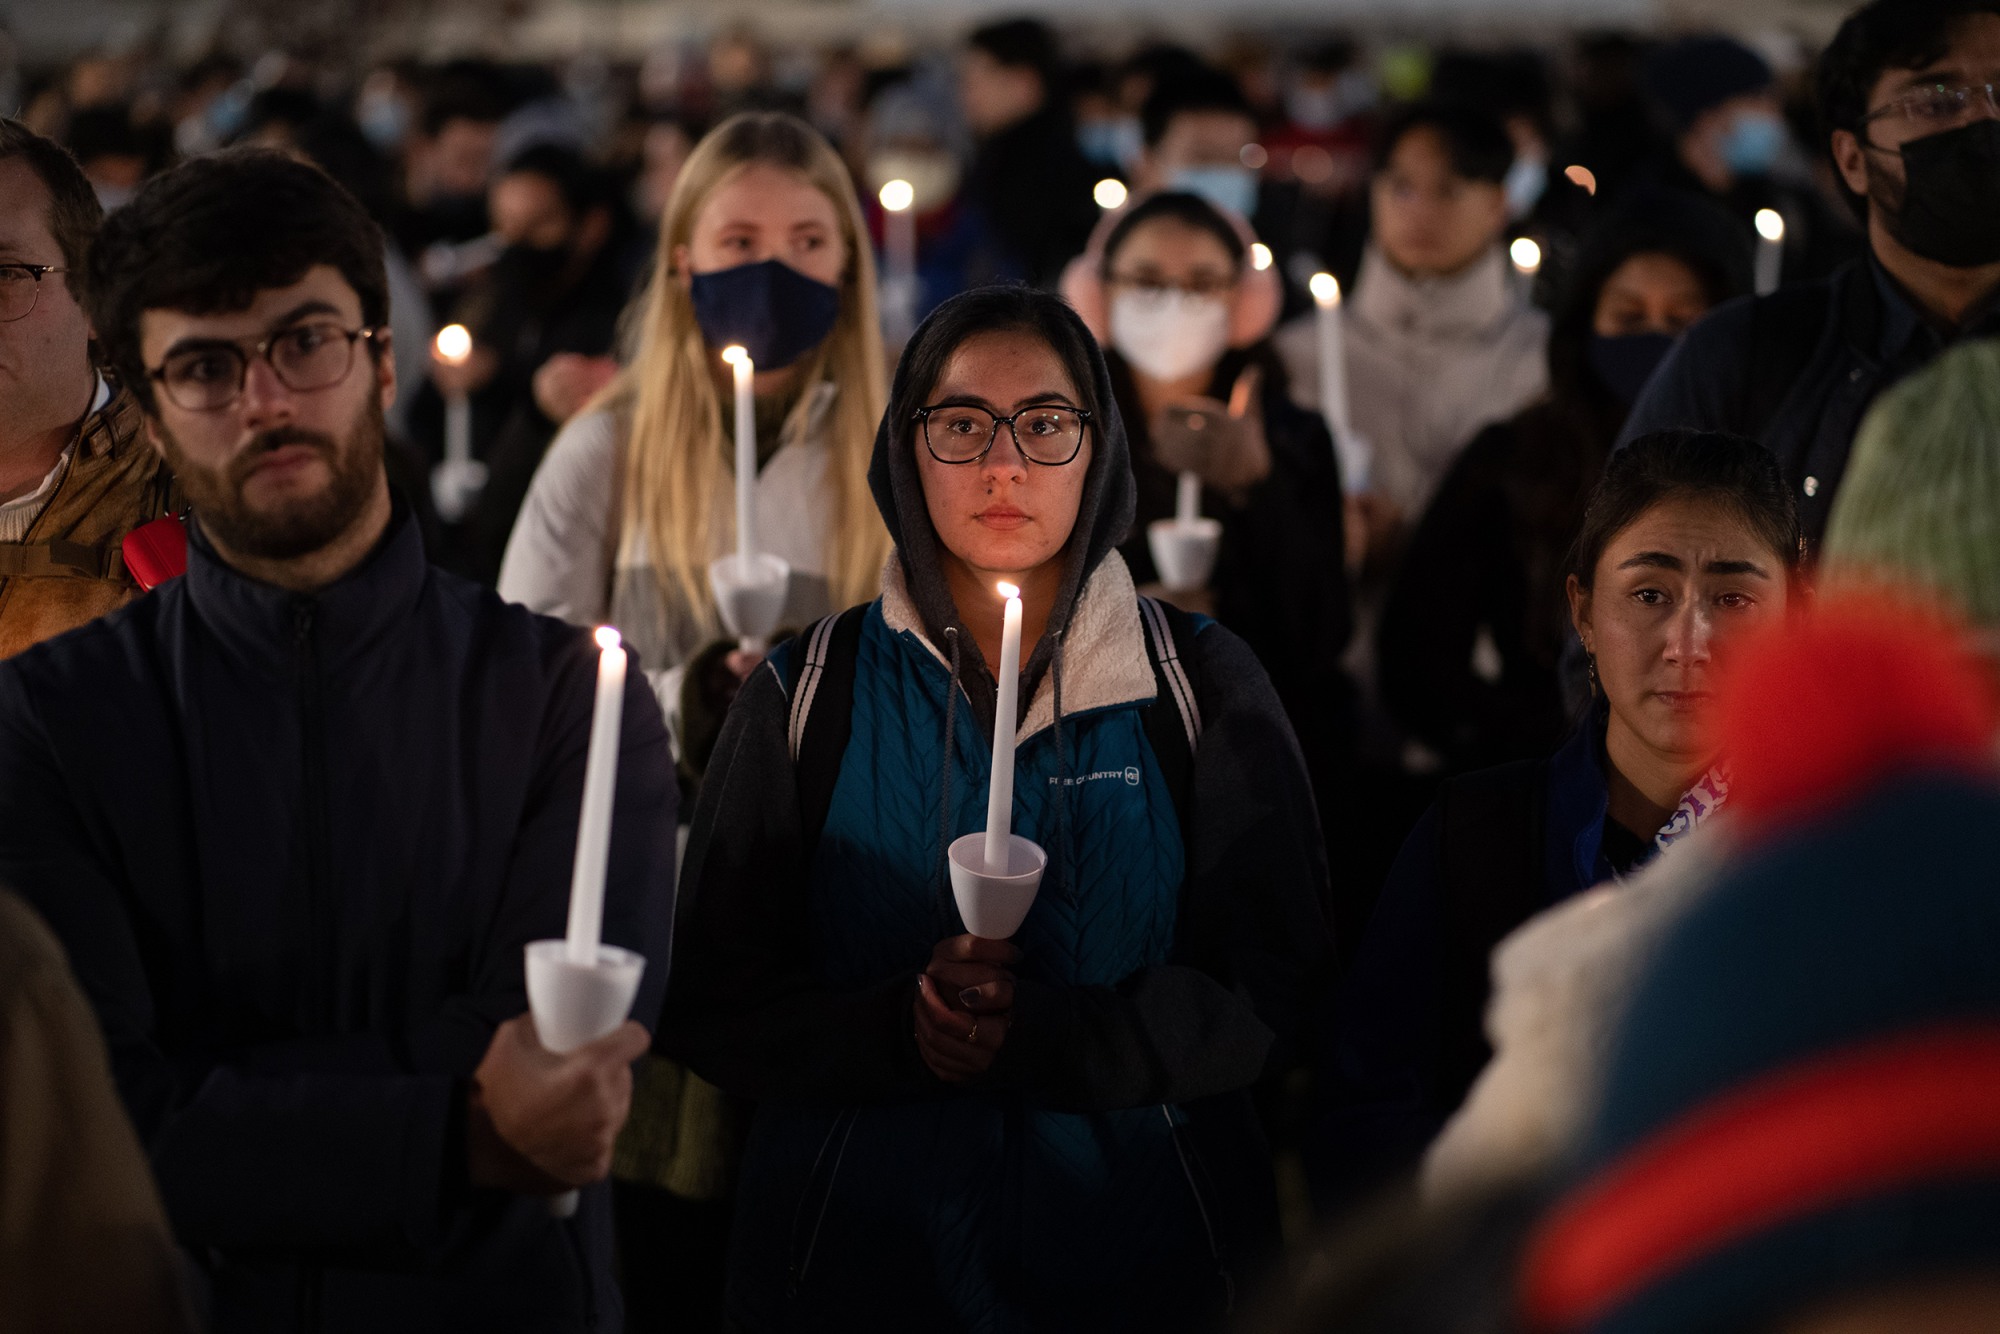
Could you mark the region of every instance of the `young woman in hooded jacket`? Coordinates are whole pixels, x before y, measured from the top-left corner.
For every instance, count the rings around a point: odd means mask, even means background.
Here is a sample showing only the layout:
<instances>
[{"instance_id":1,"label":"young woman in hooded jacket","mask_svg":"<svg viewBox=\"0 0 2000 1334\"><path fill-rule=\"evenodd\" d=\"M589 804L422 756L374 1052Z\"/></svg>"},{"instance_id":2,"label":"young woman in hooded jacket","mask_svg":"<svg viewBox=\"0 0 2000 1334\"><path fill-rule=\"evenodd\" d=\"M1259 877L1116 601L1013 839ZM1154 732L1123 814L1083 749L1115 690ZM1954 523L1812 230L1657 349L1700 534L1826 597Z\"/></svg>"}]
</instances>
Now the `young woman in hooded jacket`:
<instances>
[{"instance_id":1,"label":"young woman in hooded jacket","mask_svg":"<svg viewBox=\"0 0 2000 1334\"><path fill-rule=\"evenodd\" d=\"M845 653L851 690L794 685L841 679L825 635L783 646L745 685L711 760L685 863L685 909L662 1045L708 1079L759 1102L746 1151L732 1247L731 1314L748 1329L1206 1329L1222 1316L1277 1230L1269 1153L1250 1100L1251 1086L1292 1057L1301 1021L1330 972L1326 864L1304 768L1283 711L1256 657L1224 627L1174 613L1172 649L1162 648L1165 614L1139 597L1115 546L1134 515L1132 464L1102 358L1081 320L1058 297L999 287L955 297L926 320L904 354L875 450L869 482L897 547ZM985 823L1004 579L1023 589L1024 625L1012 827L1050 854L1039 894L1010 942L967 935L948 884L945 847ZM808 757L829 728L845 730L829 792L816 796Z\"/></svg>"}]
</instances>

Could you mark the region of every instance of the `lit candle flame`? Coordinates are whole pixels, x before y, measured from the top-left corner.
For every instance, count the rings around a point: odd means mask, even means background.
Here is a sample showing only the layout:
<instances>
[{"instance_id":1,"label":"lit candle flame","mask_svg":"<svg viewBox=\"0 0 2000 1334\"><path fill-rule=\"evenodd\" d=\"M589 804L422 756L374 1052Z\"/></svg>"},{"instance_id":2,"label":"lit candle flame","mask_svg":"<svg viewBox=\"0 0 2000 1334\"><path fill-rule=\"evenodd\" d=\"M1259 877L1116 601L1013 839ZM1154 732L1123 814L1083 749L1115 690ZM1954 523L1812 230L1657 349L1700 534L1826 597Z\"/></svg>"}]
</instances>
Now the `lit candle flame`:
<instances>
[{"instance_id":1,"label":"lit candle flame","mask_svg":"<svg viewBox=\"0 0 2000 1334\"><path fill-rule=\"evenodd\" d=\"M1261 272L1270 268L1273 261L1272 253L1267 245L1258 241L1250 246L1250 257L1253 270Z\"/></svg>"},{"instance_id":2,"label":"lit candle flame","mask_svg":"<svg viewBox=\"0 0 2000 1334\"><path fill-rule=\"evenodd\" d=\"M1512 243L1510 254L1514 266L1524 274L1535 274L1541 266L1543 255L1540 245L1530 237L1521 237Z\"/></svg>"},{"instance_id":3,"label":"lit candle flame","mask_svg":"<svg viewBox=\"0 0 2000 1334\"><path fill-rule=\"evenodd\" d=\"M1784 240L1786 228L1783 216L1777 210L1767 208L1758 210L1755 216L1755 227L1761 237L1768 241L1775 243Z\"/></svg>"},{"instance_id":4,"label":"lit candle flame","mask_svg":"<svg viewBox=\"0 0 2000 1334\"><path fill-rule=\"evenodd\" d=\"M746 349L739 345L730 345L722 350L721 357L727 364L736 365L746 361L748 357Z\"/></svg>"},{"instance_id":5,"label":"lit candle flame","mask_svg":"<svg viewBox=\"0 0 2000 1334\"><path fill-rule=\"evenodd\" d=\"M879 199L883 207L890 212L901 212L911 207L914 201L914 187L908 180L894 179L883 184L879 192Z\"/></svg>"},{"instance_id":6,"label":"lit candle flame","mask_svg":"<svg viewBox=\"0 0 2000 1334\"><path fill-rule=\"evenodd\" d=\"M1309 282L1310 293L1316 302L1324 306L1338 305L1341 300L1341 289L1337 279L1331 273L1321 272L1313 275Z\"/></svg>"},{"instance_id":7,"label":"lit candle flame","mask_svg":"<svg viewBox=\"0 0 2000 1334\"><path fill-rule=\"evenodd\" d=\"M463 363L470 355L472 348L472 340L469 330L461 324L451 324L441 329L436 336L435 349L440 358L454 365Z\"/></svg>"},{"instance_id":8,"label":"lit candle flame","mask_svg":"<svg viewBox=\"0 0 2000 1334\"><path fill-rule=\"evenodd\" d=\"M608 625L597 628L594 635L596 641L600 648L607 651L619 647L622 641L620 632Z\"/></svg>"},{"instance_id":9,"label":"lit candle flame","mask_svg":"<svg viewBox=\"0 0 2000 1334\"><path fill-rule=\"evenodd\" d=\"M1114 178L1106 178L1098 182L1093 189L1093 198L1100 208L1108 211L1115 210L1123 206L1127 200L1129 192L1125 184Z\"/></svg>"},{"instance_id":10,"label":"lit candle flame","mask_svg":"<svg viewBox=\"0 0 2000 1334\"><path fill-rule=\"evenodd\" d=\"M1598 183L1594 172L1582 165L1572 165L1565 169L1564 175L1571 183L1585 190L1588 195L1593 196L1597 193Z\"/></svg>"},{"instance_id":11,"label":"lit candle flame","mask_svg":"<svg viewBox=\"0 0 2000 1334\"><path fill-rule=\"evenodd\" d=\"M1019 587L1003 581L996 584L1001 597L1008 599L1020 598L1021 594Z\"/></svg>"}]
</instances>

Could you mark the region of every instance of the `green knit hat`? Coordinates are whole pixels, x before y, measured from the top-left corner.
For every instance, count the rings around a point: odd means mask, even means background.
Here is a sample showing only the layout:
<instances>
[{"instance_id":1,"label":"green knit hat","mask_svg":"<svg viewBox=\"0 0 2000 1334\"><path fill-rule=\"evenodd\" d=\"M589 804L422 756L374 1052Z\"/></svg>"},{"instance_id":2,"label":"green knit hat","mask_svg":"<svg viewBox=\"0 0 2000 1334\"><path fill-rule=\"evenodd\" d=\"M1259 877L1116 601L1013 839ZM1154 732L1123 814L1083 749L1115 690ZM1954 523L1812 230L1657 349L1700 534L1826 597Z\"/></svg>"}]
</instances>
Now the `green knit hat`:
<instances>
[{"instance_id":1,"label":"green knit hat","mask_svg":"<svg viewBox=\"0 0 2000 1334\"><path fill-rule=\"evenodd\" d=\"M1822 588L1895 579L1929 589L1978 628L2000 628L2000 340L1981 340L1957 346L1883 395L1866 415L1832 510L1824 544Z\"/></svg>"}]
</instances>

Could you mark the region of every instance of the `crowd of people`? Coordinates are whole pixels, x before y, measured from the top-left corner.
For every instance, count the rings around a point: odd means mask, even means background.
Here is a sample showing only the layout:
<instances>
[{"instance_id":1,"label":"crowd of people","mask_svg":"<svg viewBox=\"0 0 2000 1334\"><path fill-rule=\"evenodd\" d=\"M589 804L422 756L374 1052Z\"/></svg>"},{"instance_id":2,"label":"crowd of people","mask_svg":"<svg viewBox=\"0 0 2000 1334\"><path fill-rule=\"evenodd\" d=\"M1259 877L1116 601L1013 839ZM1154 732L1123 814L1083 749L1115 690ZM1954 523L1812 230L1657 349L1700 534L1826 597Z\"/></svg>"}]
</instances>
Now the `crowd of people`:
<instances>
[{"instance_id":1,"label":"crowd of people","mask_svg":"<svg viewBox=\"0 0 2000 1334\"><path fill-rule=\"evenodd\" d=\"M1033 18L988 23L950 51L863 44L794 60L742 30L633 69L389 62L344 82L293 60L91 58L45 75L0 127L0 1330L553 1330L1961 1331L2000 1325L2000 621L2000 0L1868 0L1814 58L1711 35L1586 37L1561 54L1237 40L1205 54L1163 42L1088 61ZM601 940L646 961L624 1024L572 1044L531 1015L530 945L576 933L584 885L601 880ZM954 850L997 814L1038 858L1039 888L1005 940L977 934ZM763 558L773 636L747 626L731 585ZM613 676L606 624L638 670Z\"/></svg>"}]
</instances>

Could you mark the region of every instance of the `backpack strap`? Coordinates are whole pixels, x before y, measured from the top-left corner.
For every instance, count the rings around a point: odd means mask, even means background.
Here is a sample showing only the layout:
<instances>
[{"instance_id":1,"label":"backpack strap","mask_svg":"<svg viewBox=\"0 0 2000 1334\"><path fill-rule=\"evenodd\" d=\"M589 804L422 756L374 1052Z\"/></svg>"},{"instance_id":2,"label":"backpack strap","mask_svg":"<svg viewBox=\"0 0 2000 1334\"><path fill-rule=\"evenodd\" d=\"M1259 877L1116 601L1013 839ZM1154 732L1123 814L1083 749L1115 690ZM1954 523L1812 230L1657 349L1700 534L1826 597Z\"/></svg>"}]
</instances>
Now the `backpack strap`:
<instances>
[{"instance_id":1,"label":"backpack strap","mask_svg":"<svg viewBox=\"0 0 2000 1334\"><path fill-rule=\"evenodd\" d=\"M1164 775L1178 815L1185 844L1191 830L1193 763L1203 727L1199 704L1186 664L1194 639L1205 623L1184 610L1150 597L1140 597L1139 602L1156 689L1155 700L1142 710L1146 735Z\"/></svg>"},{"instance_id":2,"label":"backpack strap","mask_svg":"<svg viewBox=\"0 0 2000 1334\"><path fill-rule=\"evenodd\" d=\"M788 647L783 664L790 701L788 735L807 845L816 844L827 817L843 754L851 734L854 686L860 634L870 604L863 604L817 622Z\"/></svg>"},{"instance_id":3,"label":"backpack strap","mask_svg":"<svg viewBox=\"0 0 2000 1334\"><path fill-rule=\"evenodd\" d=\"M1456 1108L1492 1054L1483 1027L1490 990L1490 956L1501 940L1544 906L1546 761L1529 761L1466 775L1443 783L1437 799L1443 941L1436 997L1432 1094L1441 1110Z\"/></svg>"}]
</instances>

